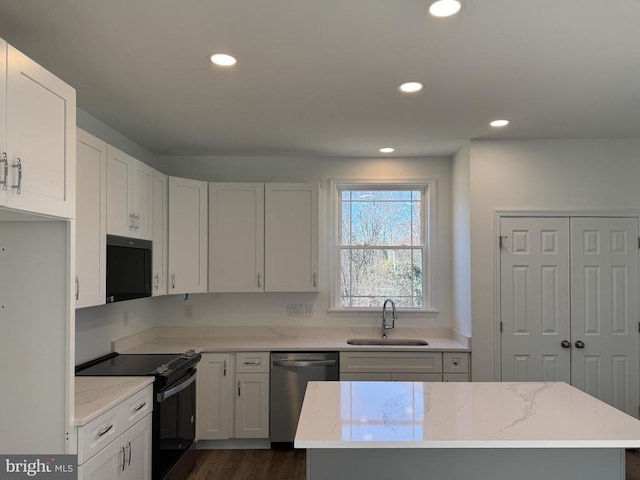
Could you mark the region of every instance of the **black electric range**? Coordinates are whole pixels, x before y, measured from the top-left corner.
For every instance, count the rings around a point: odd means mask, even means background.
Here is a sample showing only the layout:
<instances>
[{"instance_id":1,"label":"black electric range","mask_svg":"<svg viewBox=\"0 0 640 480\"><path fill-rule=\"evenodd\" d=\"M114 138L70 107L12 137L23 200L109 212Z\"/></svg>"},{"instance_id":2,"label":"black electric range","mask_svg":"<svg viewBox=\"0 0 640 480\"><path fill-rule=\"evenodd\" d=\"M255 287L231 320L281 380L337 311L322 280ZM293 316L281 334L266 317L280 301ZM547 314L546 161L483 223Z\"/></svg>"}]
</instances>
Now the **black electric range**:
<instances>
[{"instance_id":1,"label":"black electric range","mask_svg":"<svg viewBox=\"0 0 640 480\"><path fill-rule=\"evenodd\" d=\"M152 443L152 479L157 480L183 480L193 468L195 457L193 448L195 437L196 367L202 356L191 349L183 354L124 354L112 353L75 367L77 376L155 376Z\"/></svg>"}]
</instances>

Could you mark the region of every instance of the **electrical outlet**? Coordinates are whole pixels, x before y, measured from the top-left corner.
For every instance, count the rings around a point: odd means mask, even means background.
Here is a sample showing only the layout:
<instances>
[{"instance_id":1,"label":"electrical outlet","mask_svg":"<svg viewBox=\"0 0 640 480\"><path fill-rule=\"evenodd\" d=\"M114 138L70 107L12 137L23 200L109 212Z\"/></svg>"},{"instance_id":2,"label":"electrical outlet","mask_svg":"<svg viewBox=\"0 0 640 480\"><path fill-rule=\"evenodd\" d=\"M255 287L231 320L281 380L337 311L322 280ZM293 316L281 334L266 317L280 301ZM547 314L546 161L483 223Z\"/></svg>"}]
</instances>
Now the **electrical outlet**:
<instances>
[{"instance_id":1,"label":"electrical outlet","mask_svg":"<svg viewBox=\"0 0 640 480\"><path fill-rule=\"evenodd\" d=\"M312 317L313 315L313 304L306 304L305 306L304 315L307 317Z\"/></svg>"},{"instance_id":2,"label":"electrical outlet","mask_svg":"<svg viewBox=\"0 0 640 480\"><path fill-rule=\"evenodd\" d=\"M305 316L305 305L303 304L287 304L287 316L290 317L301 317Z\"/></svg>"},{"instance_id":3,"label":"electrical outlet","mask_svg":"<svg viewBox=\"0 0 640 480\"><path fill-rule=\"evenodd\" d=\"M193 306L191 305L185 305L185 310L184 312L185 318L193 318Z\"/></svg>"},{"instance_id":4,"label":"electrical outlet","mask_svg":"<svg viewBox=\"0 0 640 480\"><path fill-rule=\"evenodd\" d=\"M123 312L122 323L123 323L123 327L128 327L128 312Z\"/></svg>"}]
</instances>

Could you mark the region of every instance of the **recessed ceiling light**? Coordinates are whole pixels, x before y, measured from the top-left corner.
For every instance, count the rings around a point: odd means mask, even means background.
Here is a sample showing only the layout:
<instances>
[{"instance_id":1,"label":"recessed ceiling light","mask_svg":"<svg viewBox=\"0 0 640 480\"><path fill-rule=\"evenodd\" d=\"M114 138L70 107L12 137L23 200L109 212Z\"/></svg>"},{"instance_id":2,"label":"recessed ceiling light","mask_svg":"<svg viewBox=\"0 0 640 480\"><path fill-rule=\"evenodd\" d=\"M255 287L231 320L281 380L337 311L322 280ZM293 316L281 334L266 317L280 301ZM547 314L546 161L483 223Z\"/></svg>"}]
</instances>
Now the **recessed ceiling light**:
<instances>
[{"instance_id":1,"label":"recessed ceiling light","mask_svg":"<svg viewBox=\"0 0 640 480\"><path fill-rule=\"evenodd\" d=\"M431 15L439 18L448 17L457 14L461 10L463 5L461 0L438 0L428 3L428 10Z\"/></svg>"},{"instance_id":2,"label":"recessed ceiling light","mask_svg":"<svg viewBox=\"0 0 640 480\"><path fill-rule=\"evenodd\" d=\"M490 126L499 128L500 127L504 127L508 125L509 123L509 121L507 120L502 119L498 120L495 120L491 122L490 121Z\"/></svg>"},{"instance_id":3,"label":"recessed ceiling light","mask_svg":"<svg viewBox=\"0 0 640 480\"><path fill-rule=\"evenodd\" d=\"M212 55L211 56L211 62L219 66L231 66L236 64L236 59L232 56L225 54L214 54Z\"/></svg>"},{"instance_id":4,"label":"recessed ceiling light","mask_svg":"<svg viewBox=\"0 0 640 480\"><path fill-rule=\"evenodd\" d=\"M383 147L385 148L381 148L378 150L382 153L391 153L395 151L395 149L390 147Z\"/></svg>"},{"instance_id":5,"label":"recessed ceiling light","mask_svg":"<svg viewBox=\"0 0 640 480\"><path fill-rule=\"evenodd\" d=\"M422 83L416 82L407 82L398 86L398 90L401 92L406 93L412 93L420 91L423 87Z\"/></svg>"}]
</instances>

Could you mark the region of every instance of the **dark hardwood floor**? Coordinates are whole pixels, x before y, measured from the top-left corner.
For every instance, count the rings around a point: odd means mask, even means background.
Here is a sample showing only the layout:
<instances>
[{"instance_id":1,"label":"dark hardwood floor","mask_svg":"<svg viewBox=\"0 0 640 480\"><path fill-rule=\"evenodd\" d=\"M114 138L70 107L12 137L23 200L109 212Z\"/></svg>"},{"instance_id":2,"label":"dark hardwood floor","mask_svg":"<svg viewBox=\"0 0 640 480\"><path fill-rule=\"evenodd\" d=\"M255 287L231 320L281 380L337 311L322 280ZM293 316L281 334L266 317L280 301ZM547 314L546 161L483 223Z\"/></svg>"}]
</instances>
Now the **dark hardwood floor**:
<instances>
[{"instance_id":1,"label":"dark hardwood floor","mask_svg":"<svg viewBox=\"0 0 640 480\"><path fill-rule=\"evenodd\" d=\"M186 480L305 480L306 471L305 450L264 450L203 450L199 451L194 472L188 476ZM640 480L640 451L631 450L626 453L626 480Z\"/></svg>"}]
</instances>

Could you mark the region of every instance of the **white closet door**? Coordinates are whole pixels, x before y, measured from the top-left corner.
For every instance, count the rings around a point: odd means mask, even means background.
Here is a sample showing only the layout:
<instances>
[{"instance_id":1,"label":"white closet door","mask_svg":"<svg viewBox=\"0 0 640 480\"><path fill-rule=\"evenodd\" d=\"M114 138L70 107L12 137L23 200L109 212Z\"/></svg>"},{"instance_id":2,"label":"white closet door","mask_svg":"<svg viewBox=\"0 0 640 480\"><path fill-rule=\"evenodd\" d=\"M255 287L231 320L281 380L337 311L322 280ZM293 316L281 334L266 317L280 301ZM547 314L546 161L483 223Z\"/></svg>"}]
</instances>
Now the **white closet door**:
<instances>
[{"instance_id":1,"label":"white closet door","mask_svg":"<svg viewBox=\"0 0 640 480\"><path fill-rule=\"evenodd\" d=\"M570 348L563 348L562 341L570 341L569 320L569 222L568 218L502 218L501 223L501 319L503 323L502 346L502 381L561 381L570 382Z\"/></svg>"},{"instance_id":2,"label":"white closet door","mask_svg":"<svg viewBox=\"0 0 640 480\"><path fill-rule=\"evenodd\" d=\"M572 319L572 382L574 386L634 416L638 417L639 377L638 288L638 220L634 218L571 218L571 260L572 280L571 297Z\"/></svg>"}]
</instances>

